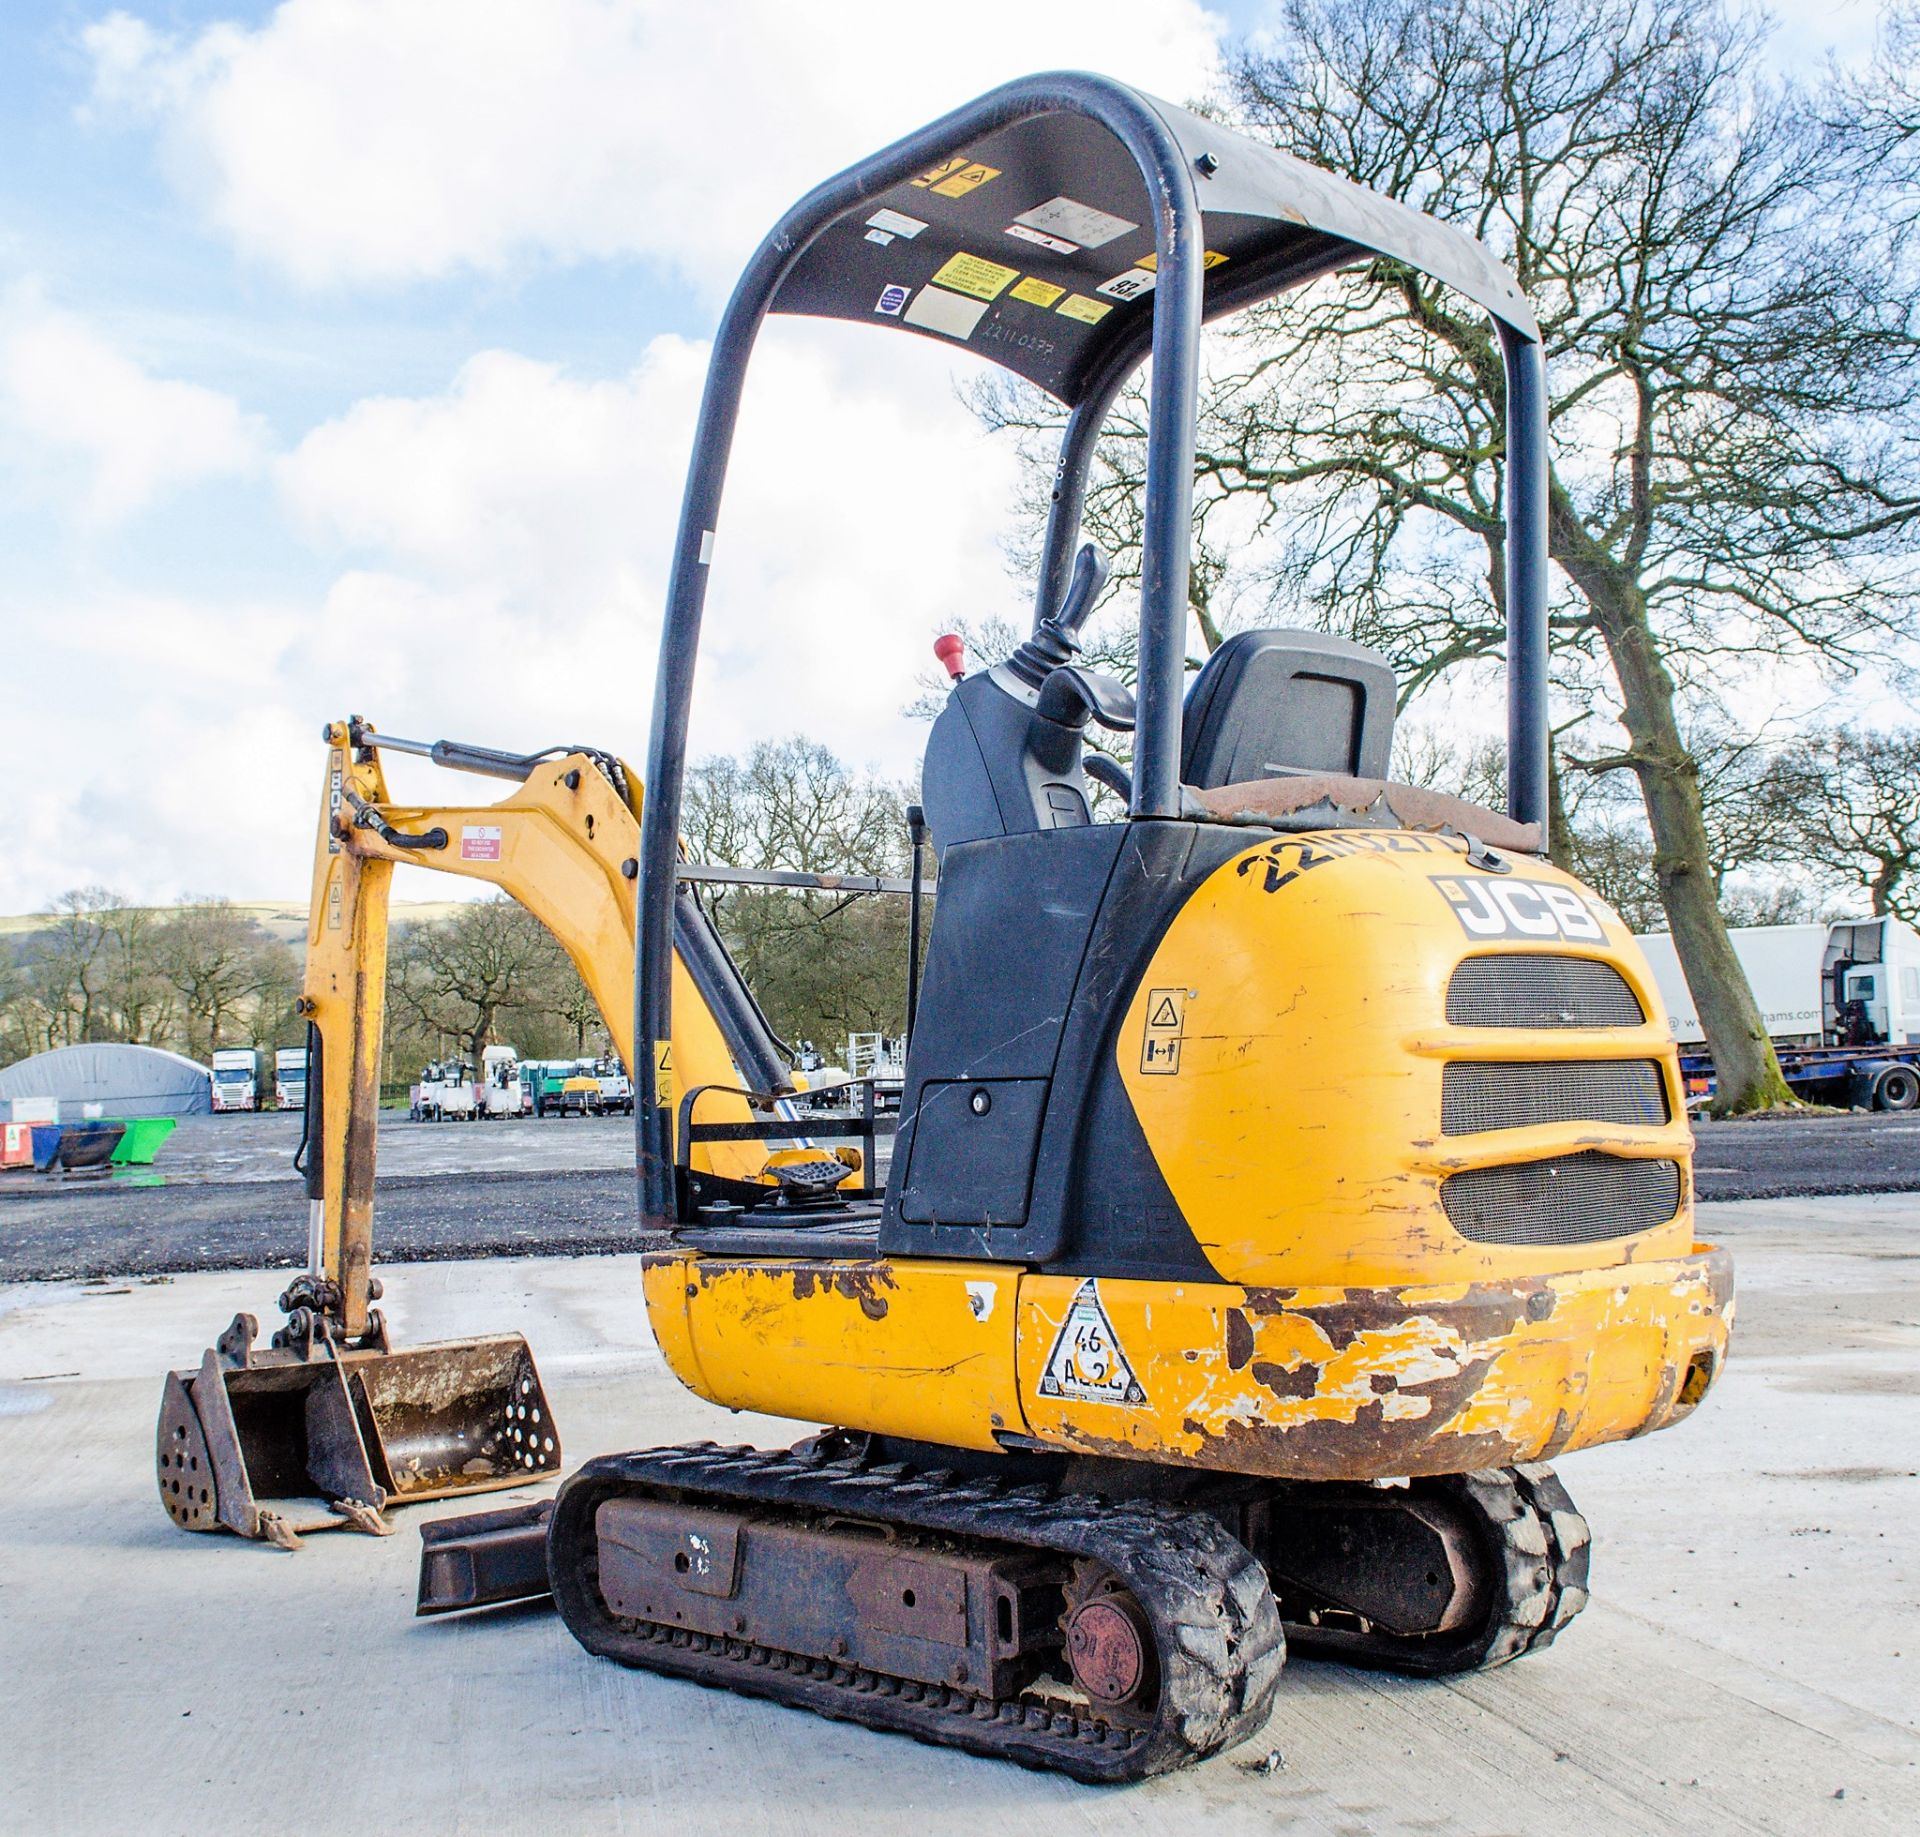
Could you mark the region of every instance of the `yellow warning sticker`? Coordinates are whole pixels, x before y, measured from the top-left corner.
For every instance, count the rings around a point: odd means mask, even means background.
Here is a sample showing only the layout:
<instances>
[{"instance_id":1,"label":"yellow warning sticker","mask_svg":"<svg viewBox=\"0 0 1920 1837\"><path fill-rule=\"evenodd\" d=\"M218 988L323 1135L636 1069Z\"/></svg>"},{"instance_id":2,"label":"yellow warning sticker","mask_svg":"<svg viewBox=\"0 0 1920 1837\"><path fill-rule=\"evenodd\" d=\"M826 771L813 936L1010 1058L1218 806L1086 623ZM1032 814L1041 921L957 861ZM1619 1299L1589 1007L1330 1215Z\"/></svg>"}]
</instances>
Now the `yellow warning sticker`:
<instances>
[{"instance_id":1,"label":"yellow warning sticker","mask_svg":"<svg viewBox=\"0 0 1920 1837\"><path fill-rule=\"evenodd\" d=\"M1225 263L1229 258L1217 251L1205 251L1203 265L1205 269L1210 270ZM1138 259L1134 266L1152 272L1157 269L1157 252L1148 254Z\"/></svg>"},{"instance_id":2,"label":"yellow warning sticker","mask_svg":"<svg viewBox=\"0 0 1920 1837\"><path fill-rule=\"evenodd\" d=\"M1179 1069L1184 1021L1184 1008L1190 992L1182 988L1155 988L1148 991L1142 1048L1141 1069L1142 1075L1175 1075Z\"/></svg>"},{"instance_id":3,"label":"yellow warning sticker","mask_svg":"<svg viewBox=\"0 0 1920 1837\"><path fill-rule=\"evenodd\" d=\"M671 1107L674 1102L674 1090L671 1041L655 1041L655 1062L656 1104L661 1107Z\"/></svg>"},{"instance_id":4,"label":"yellow warning sticker","mask_svg":"<svg viewBox=\"0 0 1920 1837\"><path fill-rule=\"evenodd\" d=\"M935 195L956 199L965 196L999 176L1001 170L980 163L962 155L948 159L910 182L915 188L928 189Z\"/></svg>"},{"instance_id":5,"label":"yellow warning sticker","mask_svg":"<svg viewBox=\"0 0 1920 1837\"><path fill-rule=\"evenodd\" d=\"M1111 306L1098 302L1078 293L1068 295L1055 309L1059 313L1090 325L1099 323L1112 310Z\"/></svg>"},{"instance_id":6,"label":"yellow warning sticker","mask_svg":"<svg viewBox=\"0 0 1920 1837\"><path fill-rule=\"evenodd\" d=\"M978 299L990 301L997 297L1018 274L1018 269L999 265L964 251L952 256L932 277L933 282Z\"/></svg>"},{"instance_id":7,"label":"yellow warning sticker","mask_svg":"<svg viewBox=\"0 0 1920 1837\"><path fill-rule=\"evenodd\" d=\"M1030 276L1022 278L1012 289L1010 297L1041 307L1049 307L1065 293L1066 289Z\"/></svg>"}]
</instances>

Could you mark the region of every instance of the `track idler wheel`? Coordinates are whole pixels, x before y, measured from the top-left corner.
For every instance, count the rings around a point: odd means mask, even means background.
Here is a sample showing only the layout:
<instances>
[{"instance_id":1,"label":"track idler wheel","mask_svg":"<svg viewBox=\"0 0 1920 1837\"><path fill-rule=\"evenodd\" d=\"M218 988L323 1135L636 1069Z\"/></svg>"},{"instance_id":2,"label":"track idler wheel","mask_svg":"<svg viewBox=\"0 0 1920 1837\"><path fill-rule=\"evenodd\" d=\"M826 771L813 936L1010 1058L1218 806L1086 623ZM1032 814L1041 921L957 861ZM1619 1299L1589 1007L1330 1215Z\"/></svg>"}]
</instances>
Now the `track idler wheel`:
<instances>
[{"instance_id":1,"label":"track idler wheel","mask_svg":"<svg viewBox=\"0 0 1920 1837\"><path fill-rule=\"evenodd\" d=\"M1292 1487L1275 1497L1267 1560L1291 1648L1361 1665L1426 1677L1489 1669L1550 1644L1587 1602L1590 1530L1551 1468L1535 1464L1469 1474L1421 1478L1399 1487L1329 1484Z\"/></svg>"}]
</instances>

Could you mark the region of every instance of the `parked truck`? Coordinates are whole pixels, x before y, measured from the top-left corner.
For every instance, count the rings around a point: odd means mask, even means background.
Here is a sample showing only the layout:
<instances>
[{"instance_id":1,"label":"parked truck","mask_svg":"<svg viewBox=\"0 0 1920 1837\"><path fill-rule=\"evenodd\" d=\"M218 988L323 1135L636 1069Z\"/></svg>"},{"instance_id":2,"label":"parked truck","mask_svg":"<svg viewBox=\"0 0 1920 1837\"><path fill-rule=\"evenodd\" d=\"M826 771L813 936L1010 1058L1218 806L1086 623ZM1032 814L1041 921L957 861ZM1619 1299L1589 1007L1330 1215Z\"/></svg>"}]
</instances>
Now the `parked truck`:
<instances>
[{"instance_id":1,"label":"parked truck","mask_svg":"<svg viewBox=\"0 0 1920 1837\"><path fill-rule=\"evenodd\" d=\"M265 1088L267 1055L260 1049L249 1046L217 1049L211 1054L211 1105L215 1112L251 1111L262 1107Z\"/></svg>"},{"instance_id":2,"label":"parked truck","mask_svg":"<svg viewBox=\"0 0 1920 1837\"><path fill-rule=\"evenodd\" d=\"M1807 1101L1886 1110L1910 1110L1920 1104L1920 932L1895 917L1878 917L1811 924L1735 928L1729 933L1791 1089ZM1667 1008L1690 1101L1710 1097L1715 1089L1714 1069L1692 996L1668 933L1639 937Z\"/></svg>"},{"instance_id":3,"label":"parked truck","mask_svg":"<svg viewBox=\"0 0 1920 1837\"><path fill-rule=\"evenodd\" d=\"M278 1049L275 1053L275 1106L282 1111L300 1110L305 1107L308 1070L308 1055L305 1047Z\"/></svg>"}]
</instances>

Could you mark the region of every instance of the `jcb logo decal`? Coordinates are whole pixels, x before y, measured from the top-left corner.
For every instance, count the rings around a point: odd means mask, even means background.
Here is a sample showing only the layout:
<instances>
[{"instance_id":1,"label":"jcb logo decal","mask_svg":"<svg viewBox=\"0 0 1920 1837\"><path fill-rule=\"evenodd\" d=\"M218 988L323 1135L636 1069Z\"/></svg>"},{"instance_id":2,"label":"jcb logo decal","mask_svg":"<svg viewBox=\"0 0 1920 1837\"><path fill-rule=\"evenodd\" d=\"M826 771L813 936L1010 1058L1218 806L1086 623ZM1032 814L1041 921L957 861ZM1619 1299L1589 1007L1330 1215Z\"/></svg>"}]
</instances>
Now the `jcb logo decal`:
<instances>
[{"instance_id":1,"label":"jcb logo decal","mask_svg":"<svg viewBox=\"0 0 1920 1837\"><path fill-rule=\"evenodd\" d=\"M1573 889L1557 883L1518 879L1494 879L1444 876L1434 878L1432 884L1450 906L1466 933L1474 939L1512 938L1597 943L1605 942L1604 926L1586 901Z\"/></svg>"}]
</instances>

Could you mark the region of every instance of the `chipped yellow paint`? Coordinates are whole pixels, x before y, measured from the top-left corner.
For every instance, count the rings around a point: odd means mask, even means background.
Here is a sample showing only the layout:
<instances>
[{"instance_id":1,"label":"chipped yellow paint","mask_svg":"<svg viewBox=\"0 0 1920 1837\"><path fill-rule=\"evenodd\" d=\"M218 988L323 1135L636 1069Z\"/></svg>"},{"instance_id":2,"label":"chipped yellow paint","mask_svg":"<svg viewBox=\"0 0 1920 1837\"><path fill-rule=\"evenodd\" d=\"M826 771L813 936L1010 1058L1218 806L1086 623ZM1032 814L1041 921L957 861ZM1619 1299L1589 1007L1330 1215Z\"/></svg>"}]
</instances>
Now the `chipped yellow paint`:
<instances>
[{"instance_id":1,"label":"chipped yellow paint","mask_svg":"<svg viewBox=\"0 0 1920 1837\"><path fill-rule=\"evenodd\" d=\"M1453 1229L1438 1199L1441 1180L1453 1170L1592 1150L1691 1161L1676 1058L1649 968L1618 915L1545 861L1523 860L1517 880L1565 889L1592 918L1595 938L1472 940L1433 881L1466 877L1463 842L1434 835L1357 831L1288 837L1252 847L1214 872L1174 918L1140 980L1115 1041L1116 1062L1157 1164L1209 1261L1228 1282L1365 1287L1509 1277L1684 1253L1693 1237L1691 1190L1670 1222L1625 1243L1519 1248L1470 1243ZM1450 1059L1493 1061L1657 1060L1672 1120L1658 1126L1562 1124L1450 1137L1440 1135L1442 1067ZM1585 957L1610 962L1640 997L1647 1024L1627 1029L1513 1029L1448 1025L1446 984L1461 958L1486 952ZM1152 991L1186 988L1175 1075L1151 1075L1143 1061Z\"/></svg>"},{"instance_id":2,"label":"chipped yellow paint","mask_svg":"<svg viewBox=\"0 0 1920 1837\"><path fill-rule=\"evenodd\" d=\"M1458 1471L1543 1458L1665 1426L1691 1408L1724 1359L1731 1319L1730 1262L1725 1252L1698 1245L1684 1258L1507 1282L1372 1290L1100 1281L1097 1295L1118 1344L1146 1394L1134 1407L1043 1397L1039 1378L1080 1283L1079 1278L1029 1275L1021 1283L1018 1355L1023 1413L1033 1438L1058 1447L1294 1478L1361 1478ZM1705 1367L1684 1403L1680 1392L1697 1358Z\"/></svg>"},{"instance_id":3,"label":"chipped yellow paint","mask_svg":"<svg viewBox=\"0 0 1920 1837\"><path fill-rule=\"evenodd\" d=\"M1015 1364L1018 1271L1007 1266L930 1260L839 1262L706 1256L676 1250L646 1257L643 1281L650 1320L668 1366L689 1389L725 1406L980 1449L994 1449L996 1431L1021 1432Z\"/></svg>"},{"instance_id":4,"label":"chipped yellow paint","mask_svg":"<svg viewBox=\"0 0 1920 1837\"><path fill-rule=\"evenodd\" d=\"M647 1261L647 1305L668 1364L692 1389L725 1405L972 1448L1038 1445L1278 1477L1363 1478L1470 1470L1541 1458L1667 1426L1697 1403L1723 1362L1733 1314L1730 1258L1694 1241L1690 1180L1675 1216L1651 1229L1591 1244L1510 1247L1467 1241L1439 1204L1440 1182L1459 1169L1581 1152L1691 1160L1676 1059L1648 967L1618 917L1548 864L1528 861L1503 885L1562 915L1561 936L1474 940L1436 880L1479 887L1454 839L1371 830L1279 838L1252 845L1197 888L1147 962L1115 1036L1116 1066L1160 1171L1220 1280L1088 1284L1132 1380L1107 1387L1052 1356L1086 1276L1023 1272L1001 1264L877 1259L844 1263L667 1253ZM1672 1120L1657 1126L1565 1124L1447 1137L1439 1133L1446 1062L1624 1060L1658 1064ZM1446 985L1462 958L1487 952L1552 954L1610 962L1639 997L1648 1021L1621 1029L1468 1028L1446 1022Z\"/></svg>"}]
</instances>

